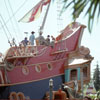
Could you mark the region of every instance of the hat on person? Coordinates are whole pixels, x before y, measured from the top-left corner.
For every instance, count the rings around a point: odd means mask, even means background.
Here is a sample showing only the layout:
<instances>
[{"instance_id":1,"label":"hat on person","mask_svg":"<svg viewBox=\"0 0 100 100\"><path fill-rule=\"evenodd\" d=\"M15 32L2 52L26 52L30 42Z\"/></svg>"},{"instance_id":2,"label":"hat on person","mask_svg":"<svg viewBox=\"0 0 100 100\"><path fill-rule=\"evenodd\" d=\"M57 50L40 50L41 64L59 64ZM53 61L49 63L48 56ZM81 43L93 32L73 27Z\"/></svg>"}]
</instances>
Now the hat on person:
<instances>
[{"instance_id":1,"label":"hat on person","mask_svg":"<svg viewBox=\"0 0 100 100\"><path fill-rule=\"evenodd\" d=\"M40 30L39 35L42 35L44 33L41 31Z\"/></svg>"},{"instance_id":2,"label":"hat on person","mask_svg":"<svg viewBox=\"0 0 100 100\"><path fill-rule=\"evenodd\" d=\"M35 33L33 30L31 33Z\"/></svg>"},{"instance_id":3,"label":"hat on person","mask_svg":"<svg viewBox=\"0 0 100 100\"><path fill-rule=\"evenodd\" d=\"M24 38L27 39L27 37Z\"/></svg>"},{"instance_id":4,"label":"hat on person","mask_svg":"<svg viewBox=\"0 0 100 100\"><path fill-rule=\"evenodd\" d=\"M50 37L50 35L47 35L47 37Z\"/></svg>"}]
</instances>

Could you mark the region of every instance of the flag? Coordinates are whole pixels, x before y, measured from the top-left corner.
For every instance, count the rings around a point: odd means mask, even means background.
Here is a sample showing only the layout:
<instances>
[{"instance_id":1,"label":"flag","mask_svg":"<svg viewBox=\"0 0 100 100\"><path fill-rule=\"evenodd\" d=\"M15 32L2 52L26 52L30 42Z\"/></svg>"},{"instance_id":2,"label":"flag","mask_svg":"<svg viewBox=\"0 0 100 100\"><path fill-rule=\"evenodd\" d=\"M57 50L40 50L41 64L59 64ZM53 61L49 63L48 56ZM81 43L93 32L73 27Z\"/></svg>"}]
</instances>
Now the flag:
<instances>
[{"instance_id":1,"label":"flag","mask_svg":"<svg viewBox=\"0 0 100 100\"><path fill-rule=\"evenodd\" d=\"M27 22L25 23L31 22L37 19L40 15L42 11L43 6L48 4L49 2L50 4L50 0L41 0L38 4L29 11L24 17L19 20L19 22Z\"/></svg>"}]
</instances>

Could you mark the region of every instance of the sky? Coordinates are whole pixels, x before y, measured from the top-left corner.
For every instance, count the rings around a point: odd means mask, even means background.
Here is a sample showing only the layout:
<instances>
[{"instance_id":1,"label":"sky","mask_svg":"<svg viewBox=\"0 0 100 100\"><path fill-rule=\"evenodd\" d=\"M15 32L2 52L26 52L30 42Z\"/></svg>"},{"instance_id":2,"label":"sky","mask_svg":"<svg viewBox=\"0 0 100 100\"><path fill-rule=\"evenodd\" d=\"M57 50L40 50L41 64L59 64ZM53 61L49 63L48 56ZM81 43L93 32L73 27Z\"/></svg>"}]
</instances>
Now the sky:
<instances>
[{"instance_id":1,"label":"sky","mask_svg":"<svg viewBox=\"0 0 100 100\"><path fill-rule=\"evenodd\" d=\"M31 31L35 31L35 37L39 36L38 35L38 30L40 25L41 25L44 14L45 10L46 12L46 7L43 8L43 11L40 17L40 18L35 21L30 23L26 23L18 22L27 12L37 4L40 0L0 0L0 52L4 54L10 46L8 42L8 38L11 42L12 37L13 39L13 36L18 44L25 36L29 37L31 33ZM71 14L72 10L70 8L65 11L60 17L60 20L56 20L59 19L59 16L58 16L60 8L62 7L61 2L59 2L57 3L56 1L51 3L47 18L43 32L44 37L45 37L49 34L54 36L55 37L59 34L58 31L59 27L62 31L62 29L73 21L72 18ZM94 70L96 66L98 60L98 64L100 64L100 30L100 19L98 23L97 24L97 20L94 20L94 24L93 26L92 33L89 33L88 28L85 29L84 32L82 39L81 44L82 45L89 48L90 49L90 53L94 58L91 65L91 72L93 73ZM84 11L79 18L76 21L87 26L87 15L86 17L82 16L84 15ZM5 24L5 23L7 24L3 27L1 26ZM28 34L25 34L25 32L28 32Z\"/></svg>"}]
</instances>

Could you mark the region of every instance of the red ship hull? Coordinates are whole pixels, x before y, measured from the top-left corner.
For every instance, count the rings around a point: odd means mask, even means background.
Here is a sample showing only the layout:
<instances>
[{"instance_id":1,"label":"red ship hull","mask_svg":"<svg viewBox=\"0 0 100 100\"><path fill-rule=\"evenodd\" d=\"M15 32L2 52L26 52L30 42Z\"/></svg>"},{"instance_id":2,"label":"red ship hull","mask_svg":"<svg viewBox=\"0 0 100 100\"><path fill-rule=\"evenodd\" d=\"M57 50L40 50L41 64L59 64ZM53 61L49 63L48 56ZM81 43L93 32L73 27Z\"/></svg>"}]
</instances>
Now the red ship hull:
<instances>
[{"instance_id":1,"label":"red ship hull","mask_svg":"<svg viewBox=\"0 0 100 100\"><path fill-rule=\"evenodd\" d=\"M6 74L6 79L4 79L5 85L2 86L9 86L13 87L13 85L16 87L14 87L16 91L18 84L21 85L21 83L24 87L24 85L32 82L32 84L36 83L36 82L39 83L38 86L35 84L38 87L42 82L47 85L47 81L51 78L54 78L56 81L56 77L59 77L57 81L55 82L58 82L58 85L54 87L57 88L58 88L60 84L64 82L64 78L61 78L62 76L64 77L64 64L67 63L68 59L68 54L71 52L75 51L79 47L81 38L82 37L83 29L86 27L78 23L73 23L69 25L68 25L56 39L57 40L53 47L49 46L35 46L36 52L35 52L31 55L27 55L26 57L26 54L22 55L19 55L18 50L21 48L19 47L13 47L9 49L6 56L4 60L6 62L7 70L8 70ZM38 98L38 95L37 97L38 99L41 98L42 95L43 97L44 91L43 94ZM46 90L45 86L44 89L45 93L48 89ZM28 47L28 49L29 51L31 47ZM33 88L33 91L38 91L38 90L35 90ZM20 91L24 92L21 90L20 90ZM46 83L45 81L46 79ZM30 98L32 98L31 96ZM33 86L34 88L34 85Z\"/></svg>"}]
</instances>

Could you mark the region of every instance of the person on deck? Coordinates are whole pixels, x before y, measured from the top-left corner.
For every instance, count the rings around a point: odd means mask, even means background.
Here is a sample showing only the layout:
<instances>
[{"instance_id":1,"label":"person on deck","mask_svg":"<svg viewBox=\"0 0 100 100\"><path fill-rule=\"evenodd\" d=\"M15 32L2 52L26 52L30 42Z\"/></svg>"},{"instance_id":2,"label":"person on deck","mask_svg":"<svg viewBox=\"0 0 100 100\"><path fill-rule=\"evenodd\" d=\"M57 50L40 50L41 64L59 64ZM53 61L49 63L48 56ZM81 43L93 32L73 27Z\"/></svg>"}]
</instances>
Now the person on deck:
<instances>
[{"instance_id":1,"label":"person on deck","mask_svg":"<svg viewBox=\"0 0 100 100\"><path fill-rule=\"evenodd\" d=\"M24 40L21 41L22 44L26 47L28 45L29 41L28 42L27 37L25 37Z\"/></svg>"},{"instance_id":2,"label":"person on deck","mask_svg":"<svg viewBox=\"0 0 100 100\"><path fill-rule=\"evenodd\" d=\"M55 42L55 38L52 36L51 35L52 40L50 44L53 49Z\"/></svg>"},{"instance_id":3,"label":"person on deck","mask_svg":"<svg viewBox=\"0 0 100 100\"><path fill-rule=\"evenodd\" d=\"M29 39L31 46L31 47L30 51L31 49L30 53L34 53L34 45L35 37L34 33L36 32L32 31L30 36Z\"/></svg>"},{"instance_id":4,"label":"person on deck","mask_svg":"<svg viewBox=\"0 0 100 100\"><path fill-rule=\"evenodd\" d=\"M42 37L42 32L40 32L39 35L38 39L39 43L39 45L45 45L45 40L43 36Z\"/></svg>"},{"instance_id":5,"label":"person on deck","mask_svg":"<svg viewBox=\"0 0 100 100\"><path fill-rule=\"evenodd\" d=\"M47 37L45 41L46 41L46 44L47 46L50 45L50 35L47 35Z\"/></svg>"},{"instance_id":6,"label":"person on deck","mask_svg":"<svg viewBox=\"0 0 100 100\"><path fill-rule=\"evenodd\" d=\"M21 41L19 45L20 49L19 48L19 53L22 55L27 53L27 46L29 42L26 36L24 39L24 40ZM23 48L23 46L24 46L24 47Z\"/></svg>"},{"instance_id":7,"label":"person on deck","mask_svg":"<svg viewBox=\"0 0 100 100\"><path fill-rule=\"evenodd\" d=\"M34 33L36 32L32 31L30 36L29 39L31 45L34 45L35 35L34 37Z\"/></svg>"}]
</instances>

